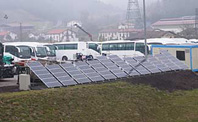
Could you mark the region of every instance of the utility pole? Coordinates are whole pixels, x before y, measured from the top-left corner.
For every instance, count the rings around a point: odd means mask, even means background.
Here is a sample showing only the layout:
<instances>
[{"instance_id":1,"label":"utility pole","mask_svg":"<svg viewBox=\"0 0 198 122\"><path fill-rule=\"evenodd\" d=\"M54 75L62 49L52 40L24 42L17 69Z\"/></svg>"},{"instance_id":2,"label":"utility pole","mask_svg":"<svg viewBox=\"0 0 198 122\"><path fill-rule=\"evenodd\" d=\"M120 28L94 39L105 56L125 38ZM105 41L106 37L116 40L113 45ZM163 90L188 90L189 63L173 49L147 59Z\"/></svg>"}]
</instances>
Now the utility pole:
<instances>
[{"instance_id":1,"label":"utility pole","mask_svg":"<svg viewBox=\"0 0 198 122\"><path fill-rule=\"evenodd\" d=\"M22 42L23 41L22 28L22 23L20 23L20 41Z\"/></svg>"},{"instance_id":2,"label":"utility pole","mask_svg":"<svg viewBox=\"0 0 198 122\"><path fill-rule=\"evenodd\" d=\"M146 5L145 0L143 0L143 5L144 19L144 32L145 46L145 56L146 60L148 57L148 53L147 50L148 52L147 45L147 29L146 25L147 27L146 22Z\"/></svg>"},{"instance_id":3,"label":"utility pole","mask_svg":"<svg viewBox=\"0 0 198 122\"><path fill-rule=\"evenodd\" d=\"M196 39L198 39L198 8L196 8L195 13L195 29Z\"/></svg>"},{"instance_id":4,"label":"utility pole","mask_svg":"<svg viewBox=\"0 0 198 122\"><path fill-rule=\"evenodd\" d=\"M142 28L142 19L139 5L138 0L128 0L128 5L126 17L126 22L129 24L134 24L135 28Z\"/></svg>"}]
</instances>

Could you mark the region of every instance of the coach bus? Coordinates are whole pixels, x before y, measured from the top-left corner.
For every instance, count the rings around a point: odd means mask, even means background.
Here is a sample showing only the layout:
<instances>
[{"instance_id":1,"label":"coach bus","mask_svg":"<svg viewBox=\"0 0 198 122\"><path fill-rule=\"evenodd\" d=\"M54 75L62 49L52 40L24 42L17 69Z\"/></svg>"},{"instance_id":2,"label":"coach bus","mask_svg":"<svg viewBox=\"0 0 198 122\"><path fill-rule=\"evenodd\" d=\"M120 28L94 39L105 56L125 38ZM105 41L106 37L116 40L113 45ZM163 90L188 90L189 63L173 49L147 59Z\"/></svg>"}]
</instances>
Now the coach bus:
<instances>
[{"instance_id":1,"label":"coach bus","mask_svg":"<svg viewBox=\"0 0 198 122\"><path fill-rule=\"evenodd\" d=\"M139 42L127 40L116 40L114 41L110 41L102 42L102 47L101 51L103 55L117 55L121 57L131 57L144 56L145 50L145 44L143 42Z\"/></svg>"},{"instance_id":2,"label":"coach bus","mask_svg":"<svg viewBox=\"0 0 198 122\"><path fill-rule=\"evenodd\" d=\"M5 56L9 56L13 58L13 62L16 63L18 63L26 61L31 60L31 54L30 50L31 50L29 46L27 46L20 42L11 42L7 43L3 43L4 47L4 54Z\"/></svg>"},{"instance_id":3,"label":"coach bus","mask_svg":"<svg viewBox=\"0 0 198 122\"><path fill-rule=\"evenodd\" d=\"M100 51L99 46L97 43L93 42L59 42L61 43L57 43L53 44L56 46L56 59L59 60L65 61L70 60L77 60L77 55L80 54L86 57L87 56L92 59L95 58L95 57L100 55Z\"/></svg>"}]
</instances>

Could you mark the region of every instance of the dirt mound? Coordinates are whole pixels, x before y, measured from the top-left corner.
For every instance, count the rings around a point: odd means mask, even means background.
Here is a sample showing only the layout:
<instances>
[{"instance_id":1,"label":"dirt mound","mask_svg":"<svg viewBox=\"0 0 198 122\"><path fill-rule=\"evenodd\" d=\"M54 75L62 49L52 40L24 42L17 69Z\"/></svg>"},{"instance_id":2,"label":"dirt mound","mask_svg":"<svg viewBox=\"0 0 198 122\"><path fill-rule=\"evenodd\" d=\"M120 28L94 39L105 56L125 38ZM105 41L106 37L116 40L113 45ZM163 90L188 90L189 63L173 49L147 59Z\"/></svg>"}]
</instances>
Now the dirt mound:
<instances>
[{"instance_id":1,"label":"dirt mound","mask_svg":"<svg viewBox=\"0 0 198 122\"><path fill-rule=\"evenodd\" d=\"M141 84L152 85L150 86L155 87L161 90L175 91L176 90L189 90L198 88L198 77L194 72L190 71L179 71L175 72L170 72L164 73L153 75L151 75L139 77L127 79L126 81L130 82L134 84Z\"/></svg>"}]
</instances>

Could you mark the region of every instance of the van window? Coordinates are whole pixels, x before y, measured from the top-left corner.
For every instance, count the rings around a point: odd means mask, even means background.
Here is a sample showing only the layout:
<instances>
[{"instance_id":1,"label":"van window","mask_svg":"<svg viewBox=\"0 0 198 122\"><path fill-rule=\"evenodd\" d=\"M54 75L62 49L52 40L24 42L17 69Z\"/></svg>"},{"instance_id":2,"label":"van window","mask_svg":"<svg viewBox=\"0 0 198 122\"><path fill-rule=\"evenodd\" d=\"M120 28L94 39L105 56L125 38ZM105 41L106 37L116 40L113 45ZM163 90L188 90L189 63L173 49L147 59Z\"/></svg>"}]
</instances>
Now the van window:
<instances>
[{"instance_id":1,"label":"van window","mask_svg":"<svg viewBox=\"0 0 198 122\"><path fill-rule=\"evenodd\" d=\"M184 61L185 61L185 51L176 51L176 56L179 60Z\"/></svg>"}]
</instances>

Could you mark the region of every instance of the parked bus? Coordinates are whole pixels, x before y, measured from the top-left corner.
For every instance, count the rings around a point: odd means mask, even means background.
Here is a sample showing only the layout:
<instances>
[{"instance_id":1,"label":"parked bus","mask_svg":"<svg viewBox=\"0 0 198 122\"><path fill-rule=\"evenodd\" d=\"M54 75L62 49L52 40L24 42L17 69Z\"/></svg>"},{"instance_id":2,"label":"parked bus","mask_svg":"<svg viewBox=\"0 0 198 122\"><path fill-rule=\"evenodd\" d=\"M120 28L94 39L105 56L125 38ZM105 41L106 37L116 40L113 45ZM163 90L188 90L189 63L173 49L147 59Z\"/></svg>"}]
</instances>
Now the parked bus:
<instances>
[{"instance_id":1,"label":"parked bus","mask_svg":"<svg viewBox=\"0 0 198 122\"><path fill-rule=\"evenodd\" d=\"M151 46L154 45L174 45L187 44L188 42L188 40L183 38L155 38L151 39L147 39L147 45L150 52L151 50ZM136 42L140 42L144 43L146 41L144 40L139 40Z\"/></svg>"},{"instance_id":2,"label":"parked bus","mask_svg":"<svg viewBox=\"0 0 198 122\"><path fill-rule=\"evenodd\" d=\"M144 56L145 50L145 46L143 42L139 42L126 40L116 40L114 41L110 41L102 42L102 49L101 51L103 55L117 55L121 57L129 57Z\"/></svg>"},{"instance_id":3,"label":"parked bus","mask_svg":"<svg viewBox=\"0 0 198 122\"><path fill-rule=\"evenodd\" d=\"M48 60L55 61L56 61L56 46L50 43L42 43L43 46L46 47L47 52Z\"/></svg>"},{"instance_id":4,"label":"parked bus","mask_svg":"<svg viewBox=\"0 0 198 122\"><path fill-rule=\"evenodd\" d=\"M53 44L55 45L57 50L56 51L56 59L59 60L65 61L70 60L77 60L78 58L78 54L80 54L84 56L85 58L85 56L91 58L91 59L96 57L100 55L100 50L98 44L93 42L59 42L61 43L57 43Z\"/></svg>"},{"instance_id":5,"label":"parked bus","mask_svg":"<svg viewBox=\"0 0 198 122\"><path fill-rule=\"evenodd\" d=\"M47 51L46 47L41 44L42 43L34 42L20 42L24 45L30 47L30 52L32 61L33 60L48 60Z\"/></svg>"},{"instance_id":6,"label":"parked bus","mask_svg":"<svg viewBox=\"0 0 198 122\"><path fill-rule=\"evenodd\" d=\"M4 54L5 56L9 56L13 58L13 63L18 63L22 65L23 65L23 62L31 60L31 56L30 47L23 44L24 43L18 42L11 42L7 43L3 43L4 47Z\"/></svg>"}]
</instances>

